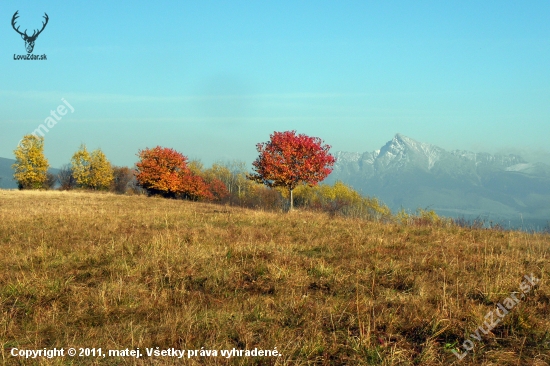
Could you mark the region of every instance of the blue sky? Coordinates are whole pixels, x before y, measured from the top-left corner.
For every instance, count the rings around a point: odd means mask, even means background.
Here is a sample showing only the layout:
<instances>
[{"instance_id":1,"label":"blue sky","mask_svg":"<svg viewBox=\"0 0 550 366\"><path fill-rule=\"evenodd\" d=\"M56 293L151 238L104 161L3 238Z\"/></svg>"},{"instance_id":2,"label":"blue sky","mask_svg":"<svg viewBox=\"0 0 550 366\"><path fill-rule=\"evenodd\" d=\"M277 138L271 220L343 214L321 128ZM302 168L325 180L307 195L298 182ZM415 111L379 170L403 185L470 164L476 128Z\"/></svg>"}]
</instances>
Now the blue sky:
<instances>
[{"instance_id":1,"label":"blue sky","mask_svg":"<svg viewBox=\"0 0 550 366\"><path fill-rule=\"evenodd\" d=\"M63 116L45 136L46 155L54 168L67 163L82 142L90 149L101 148L115 165L134 165L138 149L159 145L171 147L208 165L217 160L238 159L251 163L256 156L255 143L267 141L273 131L293 130L322 138L336 150L367 152L379 148L398 133L448 149L523 153L528 160L550 162L550 1L482 1L175 1L131 2L17 1L0 1L0 157L13 158L13 151L21 137L37 128L65 99L75 110ZM11 26L11 18L18 9L20 30L40 28L44 11L49 15L49 23L37 40L33 54L47 54L47 61L16 61L13 54L26 54L23 41Z\"/></svg>"}]
</instances>

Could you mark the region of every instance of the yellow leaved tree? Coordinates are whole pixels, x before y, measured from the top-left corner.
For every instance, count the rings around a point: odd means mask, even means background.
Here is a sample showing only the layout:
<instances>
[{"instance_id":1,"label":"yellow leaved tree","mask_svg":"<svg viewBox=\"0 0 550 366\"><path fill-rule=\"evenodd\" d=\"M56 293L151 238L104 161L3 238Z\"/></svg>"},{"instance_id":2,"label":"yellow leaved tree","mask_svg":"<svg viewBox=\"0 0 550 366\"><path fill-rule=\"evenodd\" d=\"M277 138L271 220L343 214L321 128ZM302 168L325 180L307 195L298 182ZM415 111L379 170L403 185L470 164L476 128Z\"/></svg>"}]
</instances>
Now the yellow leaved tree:
<instances>
[{"instance_id":1,"label":"yellow leaved tree","mask_svg":"<svg viewBox=\"0 0 550 366\"><path fill-rule=\"evenodd\" d=\"M74 154L71 160L71 165L74 178L78 187L81 188L96 190L108 190L114 178L113 173L113 168L103 152L99 149L94 150L90 154L87 150L85 145L81 145L80 149Z\"/></svg>"},{"instance_id":2,"label":"yellow leaved tree","mask_svg":"<svg viewBox=\"0 0 550 366\"><path fill-rule=\"evenodd\" d=\"M14 152L16 163L12 165L14 172L14 179L17 181L19 189L37 189L44 188L48 179L47 171L49 166L48 162L44 155L44 138L28 134L30 135L25 135Z\"/></svg>"},{"instance_id":3,"label":"yellow leaved tree","mask_svg":"<svg viewBox=\"0 0 550 366\"><path fill-rule=\"evenodd\" d=\"M218 162L213 164L212 167L205 171L206 174L214 177L222 181L225 185L234 203L242 203L251 192L256 184L247 178L246 163L238 160L236 160L229 162Z\"/></svg>"},{"instance_id":4,"label":"yellow leaved tree","mask_svg":"<svg viewBox=\"0 0 550 366\"><path fill-rule=\"evenodd\" d=\"M313 187L305 185L298 186L295 190L296 201L299 206L327 211L333 214L339 213L345 216L356 217L360 217L370 219L386 219L391 216L391 212L389 208L375 198L364 196L339 180L332 185L321 184L317 186ZM287 193L280 191L284 195Z\"/></svg>"}]
</instances>

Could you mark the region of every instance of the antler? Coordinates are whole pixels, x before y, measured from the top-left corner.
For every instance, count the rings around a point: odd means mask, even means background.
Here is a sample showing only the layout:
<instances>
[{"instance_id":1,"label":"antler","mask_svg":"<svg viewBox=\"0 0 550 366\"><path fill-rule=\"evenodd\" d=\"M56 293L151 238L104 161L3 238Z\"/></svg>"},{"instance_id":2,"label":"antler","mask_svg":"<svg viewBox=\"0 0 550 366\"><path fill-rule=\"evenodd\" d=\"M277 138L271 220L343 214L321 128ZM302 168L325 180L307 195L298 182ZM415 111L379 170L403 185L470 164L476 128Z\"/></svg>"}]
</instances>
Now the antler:
<instances>
[{"instance_id":1,"label":"antler","mask_svg":"<svg viewBox=\"0 0 550 366\"><path fill-rule=\"evenodd\" d=\"M16 11L12 18L12 26L14 30L26 39L33 40L37 38L39 34L43 31L47 24L49 19L49 18L46 12L45 15L45 22L43 22L43 26L41 30L40 31L36 30L34 30L33 34L30 36L27 35L27 30L23 33L19 31L19 25L16 29L16 21L19 16L17 11Z\"/></svg>"},{"instance_id":2,"label":"antler","mask_svg":"<svg viewBox=\"0 0 550 366\"><path fill-rule=\"evenodd\" d=\"M41 30L37 32L37 30L34 31L32 36L28 37L30 38L34 38L35 39L44 29L48 22L49 18L47 14L46 12L44 18L45 18L45 22L43 22L43 26Z\"/></svg>"},{"instance_id":3,"label":"antler","mask_svg":"<svg viewBox=\"0 0 550 366\"><path fill-rule=\"evenodd\" d=\"M19 27L16 28L16 20L19 16L18 15L18 11L16 11L12 18L12 26L14 30L22 36L26 35L26 31L25 29L25 33L23 33L19 31Z\"/></svg>"},{"instance_id":4,"label":"antler","mask_svg":"<svg viewBox=\"0 0 550 366\"><path fill-rule=\"evenodd\" d=\"M33 34L30 37L27 33L27 30L23 33L19 31L19 26L16 27L16 21L18 17L18 11L16 11L12 18L12 26L17 33L21 35L25 42L25 46L28 54L32 53L36 39L39 35L45 28L49 20L47 13L45 13L44 17L45 21L43 24L42 29L38 30L34 30Z\"/></svg>"}]
</instances>

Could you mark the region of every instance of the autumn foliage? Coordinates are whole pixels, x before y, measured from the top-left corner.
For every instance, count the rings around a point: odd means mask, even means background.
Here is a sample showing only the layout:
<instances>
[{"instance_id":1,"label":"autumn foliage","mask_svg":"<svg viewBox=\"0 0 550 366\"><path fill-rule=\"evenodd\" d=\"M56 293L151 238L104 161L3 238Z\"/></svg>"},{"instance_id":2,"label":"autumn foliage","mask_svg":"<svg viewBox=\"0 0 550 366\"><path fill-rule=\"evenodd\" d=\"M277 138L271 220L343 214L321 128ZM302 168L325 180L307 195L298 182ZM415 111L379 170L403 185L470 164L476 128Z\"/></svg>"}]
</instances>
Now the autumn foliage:
<instances>
[{"instance_id":1,"label":"autumn foliage","mask_svg":"<svg viewBox=\"0 0 550 366\"><path fill-rule=\"evenodd\" d=\"M14 152L16 159L16 163L12 166L14 170L14 178L18 183L19 189L39 189L44 187L48 180L47 172L49 165L47 160L44 155L44 138L26 134Z\"/></svg>"},{"instance_id":2,"label":"autumn foliage","mask_svg":"<svg viewBox=\"0 0 550 366\"><path fill-rule=\"evenodd\" d=\"M161 195L165 197L171 197L175 198L179 197L194 200L204 199L211 200L219 199L224 193L223 187L220 187L217 180L209 183L204 178L192 171L188 165L188 161L187 157L172 149L158 146L152 149L140 150L138 154L140 160L137 164L136 178L139 185L145 189L151 195Z\"/></svg>"},{"instance_id":3,"label":"autumn foliage","mask_svg":"<svg viewBox=\"0 0 550 366\"><path fill-rule=\"evenodd\" d=\"M227 188L224 183L220 180L216 178L212 178L208 183L209 190L213 196L213 199L218 201L223 199L229 196L229 193Z\"/></svg>"},{"instance_id":4,"label":"autumn foliage","mask_svg":"<svg viewBox=\"0 0 550 366\"><path fill-rule=\"evenodd\" d=\"M304 134L296 135L296 131L273 132L269 142L257 144L257 150L260 155L253 163L254 174L248 177L257 182L262 183L270 187L283 187L289 190L290 196L290 209L293 209L293 189L302 184L313 186L327 177L332 171L335 159L329 152L330 146L323 143L319 137L311 137Z\"/></svg>"},{"instance_id":5,"label":"autumn foliage","mask_svg":"<svg viewBox=\"0 0 550 366\"><path fill-rule=\"evenodd\" d=\"M71 163L72 174L76 182L76 185L80 188L95 190L107 190L113 182L113 168L103 152L99 149L94 150L90 154L87 150L85 145L81 145L80 149L72 156Z\"/></svg>"}]
</instances>

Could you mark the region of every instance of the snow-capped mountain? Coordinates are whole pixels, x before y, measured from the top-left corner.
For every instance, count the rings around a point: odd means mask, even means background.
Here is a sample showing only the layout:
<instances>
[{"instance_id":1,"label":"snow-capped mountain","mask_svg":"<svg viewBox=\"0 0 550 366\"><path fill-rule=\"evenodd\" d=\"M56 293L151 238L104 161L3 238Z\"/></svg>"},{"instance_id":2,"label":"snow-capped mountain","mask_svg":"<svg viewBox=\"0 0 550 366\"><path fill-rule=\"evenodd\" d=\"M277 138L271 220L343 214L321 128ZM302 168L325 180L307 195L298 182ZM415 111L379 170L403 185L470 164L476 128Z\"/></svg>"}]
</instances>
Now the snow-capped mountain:
<instances>
[{"instance_id":1,"label":"snow-capped mountain","mask_svg":"<svg viewBox=\"0 0 550 366\"><path fill-rule=\"evenodd\" d=\"M383 174L391 170L409 169L413 167L427 171L431 171L437 164L443 162L448 166L449 160L473 167L492 167L496 169L517 170L532 167L518 155L493 155L486 153L476 153L468 151L456 150L448 152L441 148L431 144L419 142L401 134L396 134L394 138L388 142L380 149L373 152L358 153L354 152L335 152L337 160L334 168L335 172L347 170L350 164L356 164L363 169L371 170L375 173ZM510 168L514 166L518 168Z\"/></svg>"},{"instance_id":2,"label":"snow-capped mountain","mask_svg":"<svg viewBox=\"0 0 550 366\"><path fill-rule=\"evenodd\" d=\"M435 163L439 160L441 155L444 151L440 148L426 143L421 143L397 133L395 137L379 150L375 163L377 169L400 168L412 163L417 166L428 170L432 168Z\"/></svg>"},{"instance_id":3,"label":"snow-capped mountain","mask_svg":"<svg viewBox=\"0 0 550 366\"><path fill-rule=\"evenodd\" d=\"M420 142L401 134L396 134L394 138L378 150L363 153L345 152L334 153L337 160L333 172L327 179L327 184L340 180L352 186L364 194L378 197L395 211L403 208L413 211L419 208L430 208L445 216L483 217L495 221L539 220L540 225L550 218L550 166L540 163L529 163L517 155L496 155L459 150L447 151L437 146Z\"/></svg>"}]
</instances>

